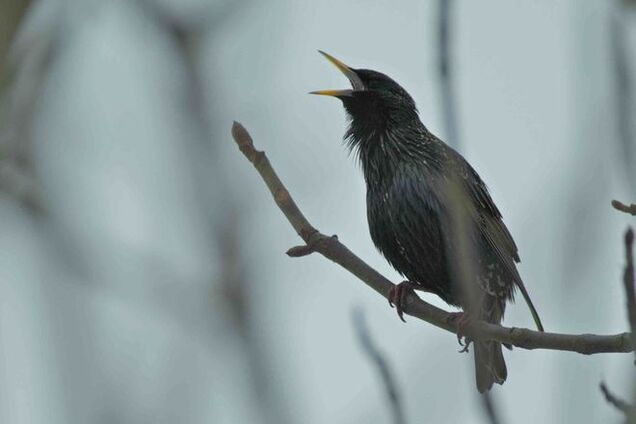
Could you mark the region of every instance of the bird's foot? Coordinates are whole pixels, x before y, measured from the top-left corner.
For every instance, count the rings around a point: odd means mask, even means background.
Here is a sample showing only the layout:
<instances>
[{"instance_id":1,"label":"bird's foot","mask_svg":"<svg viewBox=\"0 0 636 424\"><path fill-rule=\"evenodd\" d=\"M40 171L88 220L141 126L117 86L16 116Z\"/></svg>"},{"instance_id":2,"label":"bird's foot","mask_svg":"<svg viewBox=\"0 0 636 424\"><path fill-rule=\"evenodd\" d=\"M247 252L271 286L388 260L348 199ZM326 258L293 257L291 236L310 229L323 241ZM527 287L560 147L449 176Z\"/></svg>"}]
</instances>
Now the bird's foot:
<instances>
[{"instance_id":1,"label":"bird's foot","mask_svg":"<svg viewBox=\"0 0 636 424\"><path fill-rule=\"evenodd\" d=\"M469 339L464 336L464 327L472 321L472 319L469 315L464 312L455 312L449 314L451 315L450 320L456 324L457 330L457 339L459 344L463 347L459 352L461 353L468 352L469 347L472 340Z\"/></svg>"},{"instance_id":2,"label":"bird's foot","mask_svg":"<svg viewBox=\"0 0 636 424\"><path fill-rule=\"evenodd\" d=\"M409 281L405 281L393 286L390 290L388 296L389 305L396 308L399 318L404 322L406 322L403 316L405 309L406 302L407 296L410 293L414 294L414 290L419 288L419 284Z\"/></svg>"}]
</instances>

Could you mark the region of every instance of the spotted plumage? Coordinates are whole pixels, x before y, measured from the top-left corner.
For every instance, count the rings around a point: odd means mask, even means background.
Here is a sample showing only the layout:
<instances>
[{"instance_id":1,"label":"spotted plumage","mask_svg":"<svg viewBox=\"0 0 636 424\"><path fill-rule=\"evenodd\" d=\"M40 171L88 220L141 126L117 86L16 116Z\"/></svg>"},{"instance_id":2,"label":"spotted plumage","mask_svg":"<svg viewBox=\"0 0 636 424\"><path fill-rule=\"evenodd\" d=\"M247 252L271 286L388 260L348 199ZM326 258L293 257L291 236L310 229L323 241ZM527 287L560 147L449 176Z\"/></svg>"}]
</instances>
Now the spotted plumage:
<instances>
[{"instance_id":1,"label":"spotted plumage","mask_svg":"<svg viewBox=\"0 0 636 424\"><path fill-rule=\"evenodd\" d=\"M513 301L514 289L518 287L529 305L538 327L542 327L516 268L519 258L516 245L481 178L463 157L430 132L421 122L413 99L401 86L384 74L370 70L350 68L330 56L325 54L351 81L353 89L315 92L334 96L342 101L351 123L345 137L347 146L359 157L367 188L367 216L371 236L375 245L394 268L408 279L412 287L434 293L451 305L460 306L471 317L495 323L502 321L507 301ZM495 382L501 384L506 380L507 372L500 344L492 341L478 341L475 345L476 381L480 392L490 389Z\"/></svg>"}]
</instances>

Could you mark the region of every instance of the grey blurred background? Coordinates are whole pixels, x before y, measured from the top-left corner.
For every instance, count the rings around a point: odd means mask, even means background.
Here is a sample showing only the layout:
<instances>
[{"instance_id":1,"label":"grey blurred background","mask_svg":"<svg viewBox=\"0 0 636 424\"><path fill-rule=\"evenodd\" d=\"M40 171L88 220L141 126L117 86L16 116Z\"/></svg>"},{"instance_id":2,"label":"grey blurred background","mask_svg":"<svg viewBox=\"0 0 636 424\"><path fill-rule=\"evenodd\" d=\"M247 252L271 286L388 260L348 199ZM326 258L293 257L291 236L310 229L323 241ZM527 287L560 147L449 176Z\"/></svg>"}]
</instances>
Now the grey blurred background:
<instances>
[{"instance_id":1,"label":"grey blurred background","mask_svg":"<svg viewBox=\"0 0 636 424\"><path fill-rule=\"evenodd\" d=\"M408 423L487 423L474 387L471 356L459 353L455 337L414 318L402 325L385 301L339 267L318 256L290 260L283 252L300 241L270 198L261 180L236 148L229 135L232 119L242 121L269 157L307 217L324 233L337 233L341 241L393 281L402 280L373 248L366 225L364 185L360 171L340 142L347 123L338 101L306 95L310 90L345 87L347 81L315 52L321 48L353 66L379 69L399 81L416 99L423 122L435 133L446 137L438 71L438 1L162 0L3 0L0 6L0 190L0 423L387 423L392 421L378 373L357 342L350 314L355 305L364 309L371 334L394 372ZM485 179L520 249L522 274L548 331L604 334L627 330L620 277L623 263L621 234L632 219L609 208L610 199L636 200L635 78L636 62L636 11L631 2L594 0L482 1L455 0L451 16L452 74L461 151ZM597 387L601 378L626 398L632 394L633 356L613 354L591 356L519 349L506 353L510 378L492 392L503 423L622 422L619 413L605 402ZM522 302L509 308L505 325L532 327L530 315ZM436 298L424 294L425 300L447 307Z\"/></svg>"}]
</instances>

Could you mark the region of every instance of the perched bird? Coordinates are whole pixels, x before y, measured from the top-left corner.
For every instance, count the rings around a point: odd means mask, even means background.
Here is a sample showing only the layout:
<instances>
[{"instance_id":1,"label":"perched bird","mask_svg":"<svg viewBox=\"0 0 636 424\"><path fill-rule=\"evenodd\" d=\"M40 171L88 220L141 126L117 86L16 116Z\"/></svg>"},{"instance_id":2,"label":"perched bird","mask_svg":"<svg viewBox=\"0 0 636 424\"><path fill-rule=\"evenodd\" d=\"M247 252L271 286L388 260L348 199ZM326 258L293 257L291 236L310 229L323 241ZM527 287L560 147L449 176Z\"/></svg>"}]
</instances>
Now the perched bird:
<instances>
[{"instance_id":1,"label":"perched bird","mask_svg":"<svg viewBox=\"0 0 636 424\"><path fill-rule=\"evenodd\" d=\"M420 120L414 100L398 83L378 71L351 68L328 54L320 52L349 79L352 89L315 91L311 93L336 97L342 101L350 121L345 137L346 143L359 159L367 186L367 219L373 242L390 264L408 280L396 285L388 295L390 304L395 304L399 317L403 314L405 293L415 290L433 292L450 305L461 307L464 312L459 321L476 319L499 324L503 317L507 301L512 301L515 287L520 290L540 331L543 327L516 267L520 260L515 243L481 178L466 160L429 131ZM474 350L477 389L481 392L489 390L494 383L502 384L508 376L500 343L492 341L475 341Z\"/></svg>"}]
</instances>

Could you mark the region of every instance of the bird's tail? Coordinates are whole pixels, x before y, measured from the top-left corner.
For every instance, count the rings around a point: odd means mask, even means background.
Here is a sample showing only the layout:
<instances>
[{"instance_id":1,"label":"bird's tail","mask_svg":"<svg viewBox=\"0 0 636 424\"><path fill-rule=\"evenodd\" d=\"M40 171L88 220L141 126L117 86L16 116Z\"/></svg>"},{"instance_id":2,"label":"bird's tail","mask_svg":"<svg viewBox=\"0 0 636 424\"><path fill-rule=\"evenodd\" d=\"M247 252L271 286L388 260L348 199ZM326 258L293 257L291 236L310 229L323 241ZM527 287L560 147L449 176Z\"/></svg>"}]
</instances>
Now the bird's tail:
<instances>
[{"instance_id":1,"label":"bird's tail","mask_svg":"<svg viewBox=\"0 0 636 424\"><path fill-rule=\"evenodd\" d=\"M476 341L474 344L474 354L475 364L476 382L477 388L480 393L490 390L494 383L501 384L506 380L507 374L507 370L502 351L502 346L500 343L491 341Z\"/></svg>"},{"instance_id":2,"label":"bird's tail","mask_svg":"<svg viewBox=\"0 0 636 424\"><path fill-rule=\"evenodd\" d=\"M488 340L476 340L474 343L474 352L476 383L478 391L481 393L491 389L494 383L503 384L507 377L507 369L503 355L501 343ZM493 296L486 296L481 306L480 319L495 324L499 324L503 316L503 312L505 307L505 301Z\"/></svg>"},{"instance_id":3,"label":"bird's tail","mask_svg":"<svg viewBox=\"0 0 636 424\"><path fill-rule=\"evenodd\" d=\"M542 324L537 311L534 306L526 289L521 279L516 279L515 282L517 286L520 290L529 308L533 318L538 330L539 331L543 332L544 328Z\"/></svg>"}]
</instances>

